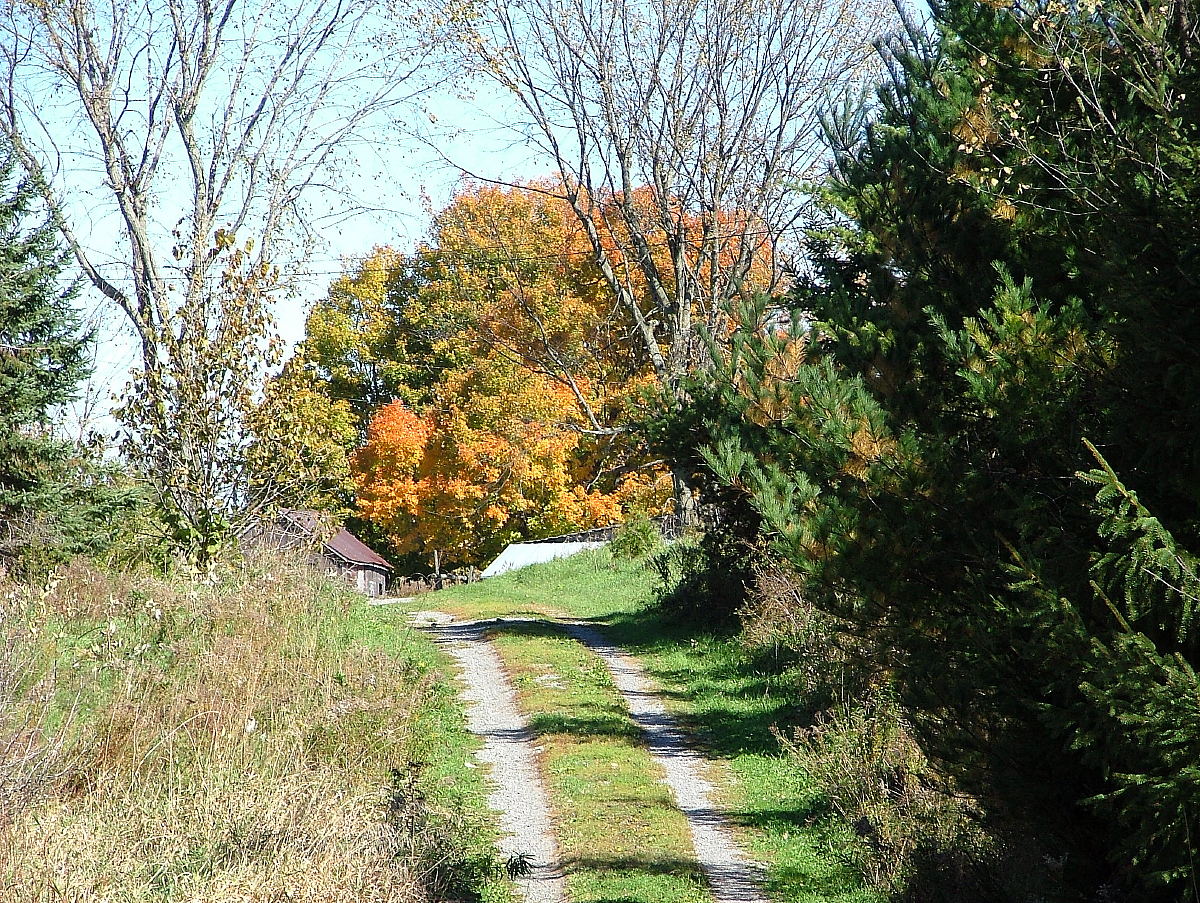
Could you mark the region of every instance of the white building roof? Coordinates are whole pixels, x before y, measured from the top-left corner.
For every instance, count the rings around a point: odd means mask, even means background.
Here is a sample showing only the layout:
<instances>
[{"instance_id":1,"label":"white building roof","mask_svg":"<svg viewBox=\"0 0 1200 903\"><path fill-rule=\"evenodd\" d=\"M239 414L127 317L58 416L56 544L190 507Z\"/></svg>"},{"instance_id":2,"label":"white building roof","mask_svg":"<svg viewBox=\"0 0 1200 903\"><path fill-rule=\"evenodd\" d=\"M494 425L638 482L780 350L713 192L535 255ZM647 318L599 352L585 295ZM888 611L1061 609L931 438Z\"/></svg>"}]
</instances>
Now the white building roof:
<instances>
[{"instance_id":1,"label":"white building roof","mask_svg":"<svg viewBox=\"0 0 1200 903\"><path fill-rule=\"evenodd\" d=\"M511 544L482 572L481 577L486 578L531 565L571 556L580 552L602 547L607 543L598 541L578 541L574 542L528 542Z\"/></svg>"}]
</instances>

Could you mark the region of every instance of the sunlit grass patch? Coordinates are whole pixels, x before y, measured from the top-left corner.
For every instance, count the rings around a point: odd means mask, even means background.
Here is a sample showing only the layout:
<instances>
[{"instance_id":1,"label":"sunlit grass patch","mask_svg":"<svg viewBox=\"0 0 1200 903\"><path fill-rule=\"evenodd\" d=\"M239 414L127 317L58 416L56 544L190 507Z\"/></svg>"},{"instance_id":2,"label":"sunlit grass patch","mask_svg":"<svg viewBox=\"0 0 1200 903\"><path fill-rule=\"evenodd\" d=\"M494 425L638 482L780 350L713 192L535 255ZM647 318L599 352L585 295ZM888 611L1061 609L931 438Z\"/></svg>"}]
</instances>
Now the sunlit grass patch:
<instances>
[{"instance_id":1,"label":"sunlit grass patch","mask_svg":"<svg viewBox=\"0 0 1200 903\"><path fill-rule=\"evenodd\" d=\"M826 798L810 779L782 749L772 730L786 727L803 715L801 703L784 677L756 662L733 636L695 632L682 625L662 620L652 609L634 613L614 613L605 628L607 635L638 656L661 689L667 704L727 777L720 785L723 803L750 853L768 865L768 889L775 899L797 903L872 901L879 898L864 888L847 855L855 840L848 825L831 816Z\"/></svg>"},{"instance_id":2,"label":"sunlit grass patch","mask_svg":"<svg viewBox=\"0 0 1200 903\"><path fill-rule=\"evenodd\" d=\"M420 597L406 608L431 608L472 619L512 616L556 616L567 612L580 617L604 616L616 611L634 611L651 591L651 576L638 562L614 561L605 548L514 571L473 584L455 587Z\"/></svg>"},{"instance_id":3,"label":"sunlit grass patch","mask_svg":"<svg viewBox=\"0 0 1200 903\"><path fill-rule=\"evenodd\" d=\"M603 663L593 653L555 629L535 624L500 625L491 636L516 687L520 706L529 719L540 749L540 760L547 781L573 903L609 901L687 903L711 900L692 849L687 821L674 804L661 771L646 749Z\"/></svg>"},{"instance_id":4,"label":"sunlit grass patch","mask_svg":"<svg viewBox=\"0 0 1200 903\"><path fill-rule=\"evenodd\" d=\"M422 901L430 896L508 899L508 883L499 879L484 815L482 781L465 766L473 744L442 675L440 657L426 638L387 621L347 589L283 562L257 562L229 571L214 583L102 574L78 567L47 587L2 584L0 679L0 887L5 901L303 901Z\"/></svg>"}]
</instances>

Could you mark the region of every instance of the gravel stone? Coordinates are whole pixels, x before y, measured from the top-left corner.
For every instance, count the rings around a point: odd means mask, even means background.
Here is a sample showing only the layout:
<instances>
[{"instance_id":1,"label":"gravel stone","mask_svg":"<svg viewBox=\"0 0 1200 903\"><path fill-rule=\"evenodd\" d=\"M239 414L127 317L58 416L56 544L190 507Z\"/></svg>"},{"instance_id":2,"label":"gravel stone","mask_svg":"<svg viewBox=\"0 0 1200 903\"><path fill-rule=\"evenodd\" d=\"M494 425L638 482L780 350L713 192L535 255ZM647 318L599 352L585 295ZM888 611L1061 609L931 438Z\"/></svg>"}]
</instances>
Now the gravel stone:
<instances>
[{"instance_id":1,"label":"gravel stone","mask_svg":"<svg viewBox=\"0 0 1200 903\"><path fill-rule=\"evenodd\" d=\"M435 627L430 631L457 663L464 687L463 693L469 729L485 742L477 754L478 760L490 767L493 789L488 803L498 815L502 834L498 844L503 859L512 863L517 856L529 865L529 874L515 879L527 903L562 903L566 900L563 875L554 836L550 805L538 767L533 733L517 708L515 693L498 656L485 637L483 624L459 624Z\"/></svg>"}]
</instances>

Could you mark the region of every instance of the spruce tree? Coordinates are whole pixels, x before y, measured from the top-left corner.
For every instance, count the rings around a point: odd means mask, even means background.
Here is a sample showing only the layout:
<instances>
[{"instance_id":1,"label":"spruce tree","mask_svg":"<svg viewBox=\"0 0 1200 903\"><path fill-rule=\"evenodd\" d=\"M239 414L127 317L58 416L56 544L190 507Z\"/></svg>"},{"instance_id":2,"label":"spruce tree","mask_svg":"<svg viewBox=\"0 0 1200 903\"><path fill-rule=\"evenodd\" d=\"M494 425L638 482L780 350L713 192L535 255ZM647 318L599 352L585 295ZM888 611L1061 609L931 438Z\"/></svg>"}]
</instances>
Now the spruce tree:
<instances>
[{"instance_id":1,"label":"spruce tree","mask_svg":"<svg viewBox=\"0 0 1200 903\"><path fill-rule=\"evenodd\" d=\"M27 182L14 181L12 157L0 159L0 401L0 527L4 532L0 553L10 557L19 553L26 538L21 529L32 515L53 508L63 487L57 468L65 454L65 446L51 437L49 419L54 407L69 401L87 372L85 352L88 340L81 332L73 304L75 286L64 282L64 258L57 247L50 222L31 222L36 195Z\"/></svg>"}]
</instances>

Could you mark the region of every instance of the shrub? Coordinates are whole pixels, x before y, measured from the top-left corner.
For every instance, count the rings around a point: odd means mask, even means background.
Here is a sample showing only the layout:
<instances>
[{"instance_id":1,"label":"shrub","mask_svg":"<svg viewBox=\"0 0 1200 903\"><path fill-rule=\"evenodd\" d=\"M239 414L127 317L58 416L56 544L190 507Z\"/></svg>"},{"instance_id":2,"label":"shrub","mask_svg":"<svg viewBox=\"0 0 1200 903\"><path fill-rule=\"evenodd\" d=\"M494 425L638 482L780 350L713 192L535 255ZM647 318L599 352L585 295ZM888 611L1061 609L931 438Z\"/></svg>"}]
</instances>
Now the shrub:
<instances>
[{"instance_id":1,"label":"shrub","mask_svg":"<svg viewBox=\"0 0 1200 903\"><path fill-rule=\"evenodd\" d=\"M926 758L889 686L888 675L875 665L863 640L849 632L852 626L815 607L804 592L804 584L787 564L766 554L754 567L755 582L739 614L742 625L741 642L754 658L783 677L800 706L795 721L808 726L777 734L786 753L821 788L833 809L858 835L849 859L872 887L899 901L1027 900L1058 891L1055 874L1031 843L1001 839L1014 833L986 818L978 802L963 793Z\"/></svg>"},{"instance_id":2,"label":"shrub","mask_svg":"<svg viewBox=\"0 0 1200 903\"><path fill-rule=\"evenodd\" d=\"M971 900L1003 902L1062 898L1063 888L1056 860L1029 840L987 820L975 800L959 791L947 777L937 774L920 749L899 707L885 692L874 692L861 701L846 701L818 716L813 725L780 738L785 750L827 795L832 808L852 826L859 841L851 853L852 863L870 884L894 900L926 903Z\"/></svg>"},{"instance_id":3,"label":"shrub","mask_svg":"<svg viewBox=\"0 0 1200 903\"><path fill-rule=\"evenodd\" d=\"M614 558L630 560L644 558L663 546L663 538L657 525L646 515L640 514L622 523L608 546Z\"/></svg>"},{"instance_id":4,"label":"shrub","mask_svg":"<svg viewBox=\"0 0 1200 903\"><path fill-rule=\"evenodd\" d=\"M810 716L845 700L861 698L885 681L861 641L848 633L846 624L814 606L804 593L793 571L786 563L765 553L754 565L752 585L738 614L742 627L740 639L750 655L762 666L784 675Z\"/></svg>"},{"instance_id":5,"label":"shrub","mask_svg":"<svg viewBox=\"0 0 1200 903\"><path fill-rule=\"evenodd\" d=\"M656 603L669 615L710 626L726 626L735 624L737 612L747 597L747 588L752 580L752 564L755 552L749 543L718 528L711 528L700 536L692 535L684 537L650 557L648 565L656 578L654 593Z\"/></svg>"}]
</instances>

